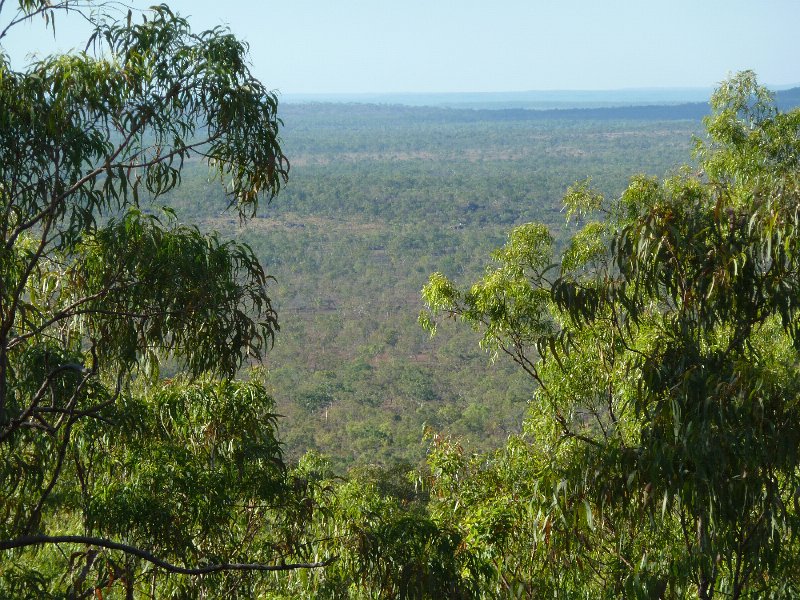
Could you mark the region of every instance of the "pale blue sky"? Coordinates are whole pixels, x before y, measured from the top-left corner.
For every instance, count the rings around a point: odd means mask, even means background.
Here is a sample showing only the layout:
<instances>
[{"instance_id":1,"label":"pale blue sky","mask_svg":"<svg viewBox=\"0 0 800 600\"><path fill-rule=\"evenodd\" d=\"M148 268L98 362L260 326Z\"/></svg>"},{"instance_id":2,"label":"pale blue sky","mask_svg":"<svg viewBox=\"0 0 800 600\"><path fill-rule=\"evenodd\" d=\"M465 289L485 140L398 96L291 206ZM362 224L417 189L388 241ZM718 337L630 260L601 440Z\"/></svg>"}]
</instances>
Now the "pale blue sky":
<instances>
[{"instance_id":1,"label":"pale blue sky","mask_svg":"<svg viewBox=\"0 0 800 600\"><path fill-rule=\"evenodd\" d=\"M735 70L754 69L763 83L778 85L800 83L800 0L497 0L480 2L473 0L224 0L166 0L173 9L188 17L196 30L223 24L250 44L254 72L268 87L287 93L518 91L522 90L642 88L657 87L711 87ZM5 39L6 50L17 55L35 47L50 49L37 24L20 29L16 36ZM62 21L59 34L67 46L78 44L79 36L69 37L74 23ZM153 3L135 0L130 4L141 9Z\"/></svg>"}]
</instances>

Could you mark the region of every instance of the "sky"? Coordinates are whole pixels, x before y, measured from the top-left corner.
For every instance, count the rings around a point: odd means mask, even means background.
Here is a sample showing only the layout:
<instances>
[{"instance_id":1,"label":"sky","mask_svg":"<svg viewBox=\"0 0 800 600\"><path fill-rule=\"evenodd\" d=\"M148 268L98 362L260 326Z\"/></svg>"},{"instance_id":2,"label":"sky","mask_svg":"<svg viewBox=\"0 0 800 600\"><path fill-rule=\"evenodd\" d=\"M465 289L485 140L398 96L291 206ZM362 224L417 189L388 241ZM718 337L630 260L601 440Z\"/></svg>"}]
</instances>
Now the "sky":
<instances>
[{"instance_id":1,"label":"sky","mask_svg":"<svg viewBox=\"0 0 800 600\"><path fill-rule=\"evenodd\" d=\"M538 90L595 90L657 88L711 88L731 73L745 69L755 69L760 82L775 86L800 84L800 34L800 0L491 0L235 0L164 0L198 30L223 25L249 43L253 72L267 87L285 94L491 92ZM22 56L33 50L44 52L80 47L87 34L79 19L59 20L57 44L39 22L21 26L2 42L17 68ZM156 0L128 2L136 8L145 8ZM10 11L6 8L0 22L7 22Z\"/></svg>"}]
</instances>

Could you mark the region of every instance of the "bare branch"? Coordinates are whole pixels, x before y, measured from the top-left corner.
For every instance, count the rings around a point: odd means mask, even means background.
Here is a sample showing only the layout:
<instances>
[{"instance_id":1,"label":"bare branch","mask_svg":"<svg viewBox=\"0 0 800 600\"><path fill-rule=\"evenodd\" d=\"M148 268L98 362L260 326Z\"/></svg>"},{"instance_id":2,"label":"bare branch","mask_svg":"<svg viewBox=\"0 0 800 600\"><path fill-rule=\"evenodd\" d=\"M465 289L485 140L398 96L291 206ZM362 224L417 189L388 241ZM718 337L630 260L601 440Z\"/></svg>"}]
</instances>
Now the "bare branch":
<instances>
[{"instance_id":1,"label":"bare branch","mask_svg":"<svg viewBox=\"0 0 800 600\"><path fill-rule=\"evenodd\" d=\"M0 433L0 442L10 436L15 430L24 425L27 420L32 415L37 418L41 418L36 414L36 410L40 401L53 381L54 377L64 371L70 370L81 374L84 376L75 393L79 391L91 375L94 375L94 370L91 371L76 363L66 363L55 368L49 373L34 396L32 397L28 406L18 417L11 419L7 426Z\"/></svg>"},{"instance_id":2,"label":"bare branch","mask_svg":"<svg viewBox=\"0 0 800 600\"><path fill-rule=\"evenodd\" d=\"M339 557L332 557L323 561L306 563L283 563L275 565L256 563L223 563L194 568L175 565L164 560L140 548L106 539L87 536L73 535L50 536L44 535L31 535L8 540L0 540L0 551L50 544L70 543L101 547L122 552L137 557L165 570L172 573L197 576L229 571L275 572L326 567L336 561Z\"/></svg>"}]
</instances>

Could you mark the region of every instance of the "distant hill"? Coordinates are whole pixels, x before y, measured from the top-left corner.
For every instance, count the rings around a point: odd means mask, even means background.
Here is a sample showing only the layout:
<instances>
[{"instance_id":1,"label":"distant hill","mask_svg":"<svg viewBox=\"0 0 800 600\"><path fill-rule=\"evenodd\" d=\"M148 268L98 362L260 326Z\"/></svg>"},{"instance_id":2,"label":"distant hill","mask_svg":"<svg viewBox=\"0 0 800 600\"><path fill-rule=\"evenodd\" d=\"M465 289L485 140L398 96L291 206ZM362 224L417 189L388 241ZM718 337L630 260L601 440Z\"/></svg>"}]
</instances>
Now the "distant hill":
<instances>
[{"instance_id":1,"label":"distant hill","mask_svg":"<svg viewBox=\"0 0 800 600\"><path fill-rule=\"evenodd\" d=\"M305 98L301 105L313 104L324 111L323 105L330 105L331 112L337 112L337 106L356 106L362 115L370 113L378 119L383 113L414 112L416 118L431 122L522 121L555 120L699 120L710 113L708 98L711 92L707 90L703 101L674 103L668 100L688 94L698 94L697 90L676 91L629 92L626 97L623 92L550 92L548 97L540 96L536 102L559 106L550 108L512 107L504 106L514 102L514 94L412 95L381 96L375 95L341 95L341 101L331 101L335 96L326 96L327 102L310 102L311 96L290 96L283 108L298 106L291 98ZM783 111L800 106L800 86L776 92L776 105ZM532 93L518 93L517 103L524 103L526 95ZM442 99L451 96L452 104L441 103ZM395 103L382 103L382 99L395 99ZM419 104L426 99L430 101L429 105ZM597 106L597 103L614 104Z\"/></svg>"},{"instance_id":2,"label":"distant hill","mask_svg":"<svg viewBox=\"0 0 800 600\"><path fill-rule=\"evenodd\" d=\"M358 94L287 94L281 99L288 103L351 103L463 109L528 109L537 110L587 108L601 108L621 106L664 104L679 104L705 101L712 92L712 88L671 88L664 89L582 90L560 90L510 92L432 93Z\"/></svg>"}]
</instances>

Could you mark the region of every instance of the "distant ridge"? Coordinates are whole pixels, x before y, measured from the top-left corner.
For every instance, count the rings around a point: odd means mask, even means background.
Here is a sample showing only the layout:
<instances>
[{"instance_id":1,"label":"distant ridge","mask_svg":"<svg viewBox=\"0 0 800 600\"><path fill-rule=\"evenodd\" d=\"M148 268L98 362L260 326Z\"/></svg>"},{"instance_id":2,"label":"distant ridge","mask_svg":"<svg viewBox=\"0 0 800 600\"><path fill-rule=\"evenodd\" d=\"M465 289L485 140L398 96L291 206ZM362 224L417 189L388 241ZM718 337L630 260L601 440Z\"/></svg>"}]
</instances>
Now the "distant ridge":
<instances>
[{"instance_id":1,"label":"distant ridge","mask_svg":"<svg viewBox=\"0 0 800 600\"><path fill-rule=\"evenodd\" d=\"M698 120L711 113L708 101L677 104L659 104L588 108L572 108L541 110L519 109L490 110L484 109L475 111L487 120L522 120L557 119L573 120L578 119L603 120ZM776 106L783 112L800 106L800 86L775 92Z\"/></svg>"},{"instance_id":2,"label":"distant ridge","mask_svg":"<svg viewBox=\"0 0 800 600\"><path fill-rule=\"evenodd\" d=\"M667 103L644 103L640 105L632 105L553 108L538 109L528 108L467 108L463 106L439 106L377 103L373 102L303 102L320 107L329 106L332 110L336 107L357 106L361 112L368 112L377 117L382 113L413 112L422 120L456 122L495 121L575 120L699 120L710 113L710 107L707 99L701 102ZM800 86L775 92L776 104L782 112L800 106ZM290 112L300 105L286 101L284 108Z\"/></svg>"}]
</instances>

